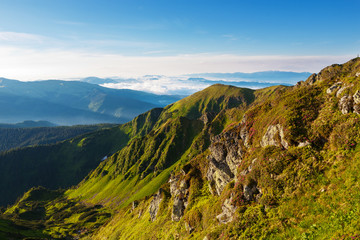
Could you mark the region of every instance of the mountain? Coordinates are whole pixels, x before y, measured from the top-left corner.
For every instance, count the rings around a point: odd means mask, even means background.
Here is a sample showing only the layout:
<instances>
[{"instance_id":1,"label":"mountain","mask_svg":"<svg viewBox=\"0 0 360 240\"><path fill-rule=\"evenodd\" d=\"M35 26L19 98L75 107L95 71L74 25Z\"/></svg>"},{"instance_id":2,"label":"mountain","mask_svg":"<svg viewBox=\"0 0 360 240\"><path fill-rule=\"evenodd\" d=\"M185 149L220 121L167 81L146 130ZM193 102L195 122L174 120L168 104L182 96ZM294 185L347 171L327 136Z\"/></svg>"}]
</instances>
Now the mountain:
<instances>
[{"instance_id":1,"label":"mountain","mask_svg":"<svg viewBox=\"0 0 360 240\"><path fill-rule=\"evenodd\" d=\"M116 152L102 161L77 185L66 190L49 190L41 187L31 188L13 205L3 210L0 220L0 235L9 238L102 239L359 239L360 189L358 174L360 167L360 57L343 64L334 64L294 86L275 86L257 90L245 89L223 85L214 85L166 107L148 112L136 118L132 122L110 130L102 139L114 131L122 131L127 136ZM66 152L53 150L54 156L61 154L66 157ZM74 143L78 144L83 140L79 138ZM95 151L97 145L92 145L91 150ZM6 174L14 171L9 169Z\"/></svg>"},{"instance_id":2,"label":"mountain","mask_svg":"<svg viewBox=\"0 0 360 240\"><path fill-rule=\"evenodd\" d=\"M114 124L81 125L73 126L44 127L40 127L37 125L53 125L48 122L41 122L25 121L25 122L12 125L10 124L1 124L0 131L0 152L3 151L9 150L13 148L20 148L28 146L51 144L58 142L84 134L89 132L93 132L97 130L105 128L109 128L115 126ZM38 127L31 127L36 126Z\"/></svg>"},{"instance_id":3,"label":"mountain","mask_svg":"<svg viewBox=\"0 0 360 240\"><path fill-rule=\"evenodd\" d=\"M116 83L118 82L110 78L104 78L92 77L88 77L86 78L81 79L82 82L86 82L88 83L95 84L99 85L107 83Z\"/></svg>"},{"instance_id":4,"label":"mountain","mask_svg":"<svg viewBox=\"0 0 360 240\"><path fill-rule=\"evenodd\" d=\"M0 118L0 122L8 123L19 122L30 119L33 120L46 120L61 125L91 124L98 123L123 123L129 121L139 114L152 108L164 106L173 102L179 99L179 97L163 95L157 95L143 92L124 89L111 89L83 82L51 80L46 81L22 82L14 80L0 79L0 111L3 113Z\"/></svg>"},{"instance_id":5,"label":"mountain","mask_svg":"<svg viewBox=\"0 0 360 240\"><path fill-rule=\"evenodd\" d=\"M56 125L50 122L46 121L35 121L27 120L19 123L11 124L0 123L0 128L26 128L43 127L55 127Z\"/></svg>"},{"instance_id":6,"label":"mountain","mask_svg":"<svg viewBox=\"0 0 360 240\"><path fill-rule=\"evenodd\" d=\"M298 72L276 71L264 71L262 72L244 73L240 72L228 73L208 73L190 74L186 76L198 78L206 78L230 81L237 80L234 82L240 81L244 81L261 83L270 83L272 82L286 84L291 84L291 85L295 84L299 81L306 79L312 74L308 72Z\"/></svg>"}]
</instances>

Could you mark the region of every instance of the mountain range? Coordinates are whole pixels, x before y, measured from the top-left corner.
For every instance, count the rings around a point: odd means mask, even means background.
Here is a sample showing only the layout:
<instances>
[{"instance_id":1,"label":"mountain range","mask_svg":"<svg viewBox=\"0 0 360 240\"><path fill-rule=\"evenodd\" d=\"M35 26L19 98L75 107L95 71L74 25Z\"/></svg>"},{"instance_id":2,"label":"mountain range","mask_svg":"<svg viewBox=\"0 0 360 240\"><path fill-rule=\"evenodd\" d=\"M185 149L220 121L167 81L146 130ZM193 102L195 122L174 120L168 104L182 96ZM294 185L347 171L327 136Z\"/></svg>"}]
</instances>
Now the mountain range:
<instances>
[{"instance_id":1,"label":"mountain range","mask_svg":"<svg viewBox=\"0 0 360 240\"><path fill-rule=\"evenodd\" d=\"M46 146L36 146L13 150L0 155L0 189L1 203L4 207L0 216L0 237L7 239L198 239L206 240L219 239L359 239L360 189L358 174L360 167L360 57L343 64L334 64L292 86L279 85L255 90L220 84L216 84L162 108L155 108L136 117L128 123L76 137L62 142Z\"/></svg>"},{"instance_id":2,"label":"mountain range","mask_svg":"<svg viewBox=\"0 0 360 240\"><path fill-rule=\"evenodd\" d=\"M96 123L126 123L139 114L152 108L164 106L181 98L177 96L159 95L125 89L112 89L106 88L93 84L83 82L52 80L44 81L26 82L4 79L0 79L0 110L2 113L0 117L0 122L7 123L21 122L27 120L40 120L52 122L58 125L95 124Z\"/></svg>"},{"instance_id":3,"label":"mountain range","mask_svg":"<svg viewBox=\"0 0 360 240\"><path fill-rule=\"evenodd\" d=\"M79 81L90 82L111 88L120 89L125 88L150 92L161 94L184 95L186 96L201 90L214 84L223 84L256 89L277 85L285 85L289 86L295 84L299 81L307 79L312 74L308 72L296 72L274 71L263 71L265 72L243 73L239 72L231 73L201 73L176 76L149 75L133 78L100 78L92 77L81 79Z\"/></svg>"}]
</instances>

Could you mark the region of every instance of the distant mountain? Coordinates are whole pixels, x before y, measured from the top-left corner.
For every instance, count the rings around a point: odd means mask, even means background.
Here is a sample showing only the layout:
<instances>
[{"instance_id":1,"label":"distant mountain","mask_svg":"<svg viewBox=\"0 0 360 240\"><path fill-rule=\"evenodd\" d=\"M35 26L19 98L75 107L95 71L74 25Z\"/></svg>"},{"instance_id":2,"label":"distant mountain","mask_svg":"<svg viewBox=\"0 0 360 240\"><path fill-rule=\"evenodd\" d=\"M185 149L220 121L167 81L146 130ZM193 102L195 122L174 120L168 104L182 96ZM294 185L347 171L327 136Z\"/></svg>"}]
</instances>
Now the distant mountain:
<instances>
[{"instance_id":1,"label":"distant mountain","mask_svg":"<svg viewBox=\"0 0 360 240\"><path fill-rule=\"evenodd\" d=\"M92 77L89 77L81 79L82 82L85 82L95 84L99 84L97 85L108 83L115 83L119 82L115 80L110 78L104 78Z\"/></svg>"},{"instance_id":2,"label":"distant mountain","mask_svg":"<svg viewBox=\"0 0 360 240\"><path fill-rule=\"evenodd\" d=\"M60 125L90 124L101 123L122 123L127 122L139 114L155 107L162 107L175 101L181 98L177 96L159 95L144 92L125 89L111 89L88 83L82 82L53 80L29 82L24 82L0 78L0 112L2 113L0 117L0 122L7 123L20 122L26 120L45 120Z\"/></svg>"},{"instance_id":3,"label":"distant mountain","mask_svg":"<svg viewBox=\"0 0 360 240\"><path fill-rule=\"evenodd\" d=\"M204 78L219 79L229 81L237 80L255 82L263 82L272 83L272 82L276 83L289 84L293 85L300 81L307 79L312 73L308 72L298 72L276 71L265 71L261 72L245 73L240 72L228 73L208 73L190 74L185 76L188 76L198 78Z\"/></svg>"},{"instance_id":4,"label":"distant mountain","mask_svg":"<svg viewBox=\"0 0 360 240\"><path fill-rule=\"evenodd\" d=\"M27 128L44 127L53 127L57 126L57 125L47 121L37 121L27 120L19 123L11 124L0 123L0 128Z\"/></svg>"},{"instance_id":5,"label":"distant mountain","mask_svg":"<svg viewBox=\"0 0 360 240\"><path fill-rule=\"evenodd\" d=\"M14 124L15 125L7 124L0 124L0 152L3 151L9 150L13 148L19 148L29 146L42 145L55 143L61 141L81 135L89 132L93 132L100 129L110 128L116 126L113 124L81 125L69 126L65 126L51 127L51 122L42 122L25 121L24 123ZM6 128L2 126L11 126ZM45 125L49 125L46 127ZM33 127L29 126L33 125Z\"/></svg>"}]
</instances>

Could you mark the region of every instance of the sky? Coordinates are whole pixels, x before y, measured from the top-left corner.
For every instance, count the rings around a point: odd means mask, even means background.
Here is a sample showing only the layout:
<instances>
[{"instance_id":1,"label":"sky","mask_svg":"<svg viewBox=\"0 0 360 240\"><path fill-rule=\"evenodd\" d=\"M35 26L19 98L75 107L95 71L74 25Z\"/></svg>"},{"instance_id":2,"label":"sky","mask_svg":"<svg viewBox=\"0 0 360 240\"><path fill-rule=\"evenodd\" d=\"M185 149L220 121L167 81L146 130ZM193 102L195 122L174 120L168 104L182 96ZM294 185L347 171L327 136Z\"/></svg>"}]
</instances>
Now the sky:
<instances>
[{"instance_id":1,"label":"sky","mask_svg":"<svg viewBox=\"0 0 360 240\"><path fill-rule=\"evenodd\" d=\"M360 53L360 35L359 0L326 1L320 0L270 0L126 0L0 0L0 77L22 80L57 79L79 78L91 76L104 77L123 76L130 77L154 74L173 76L192 73L215 72L251 72L271 70L317 72L327 65L346 62Z\"/></svg>"}]
</instances>

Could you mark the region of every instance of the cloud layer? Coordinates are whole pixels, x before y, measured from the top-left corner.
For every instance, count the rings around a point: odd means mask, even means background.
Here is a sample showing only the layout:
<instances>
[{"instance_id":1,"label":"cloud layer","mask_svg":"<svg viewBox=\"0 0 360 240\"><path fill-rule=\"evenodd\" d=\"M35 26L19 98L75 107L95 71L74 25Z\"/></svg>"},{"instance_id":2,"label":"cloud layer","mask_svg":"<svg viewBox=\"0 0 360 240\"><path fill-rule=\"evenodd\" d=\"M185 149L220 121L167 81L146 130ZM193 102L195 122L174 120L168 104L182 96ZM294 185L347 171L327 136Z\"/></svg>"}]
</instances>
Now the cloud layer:
<instances>
[{"instance_id":1,"label":"cloud layer","mask_svg":"<svg viewBox=\"0 0 360 240\"><path fill-rule=\"evenodd\" d=\"M145 54L141 56L127 56L119 54L110 54L96 51L55 48L48 47L44 48L29 47L21 44L25 42L32 44L47 42L46 37L24 33L6 32L0 32L0 77L11 78L26 81L31 80L81 78L89 76L108 77L116 76L127 77L134 77L146 75L161 75L174 76L194 73L217 72L252 72L272 70L304 72L317 72L327 65L334 63L341 63L346 61L355 56L279 56L275 55L255 56L244 56L233 54L218 54L214 53L192 54L188 54L165 56L156 56L149 54Z\"/></svg>"}]
</instances>

